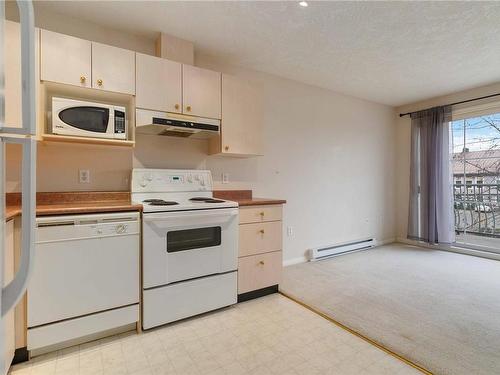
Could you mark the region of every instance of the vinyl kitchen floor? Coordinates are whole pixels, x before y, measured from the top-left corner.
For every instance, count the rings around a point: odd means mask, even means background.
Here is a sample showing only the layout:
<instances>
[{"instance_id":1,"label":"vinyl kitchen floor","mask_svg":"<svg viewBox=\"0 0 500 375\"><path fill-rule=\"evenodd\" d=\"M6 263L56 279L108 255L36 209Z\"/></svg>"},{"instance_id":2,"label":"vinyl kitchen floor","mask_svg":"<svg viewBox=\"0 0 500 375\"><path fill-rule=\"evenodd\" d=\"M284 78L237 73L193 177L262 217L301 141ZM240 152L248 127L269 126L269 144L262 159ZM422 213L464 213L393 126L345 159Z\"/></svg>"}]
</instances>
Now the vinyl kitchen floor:
<instances>
[{"instance_id":1,"label":"vinyl kitchen floor","mask_svg":"<svg viewBox=\"0 0 500 375\"><path fill-rule=\"evenodd\" d=\"M37 357L26 363L14 366L10 373L14 375L104 375L127 374L141 375L178 374L186 375L193 374L299 374L303 375L324 374L358 375L375 374L420 374L420 372L287 298L278 294L238 304L232 307L170 325L141 334L127 333Z\"/></svg>"}]
</instances>

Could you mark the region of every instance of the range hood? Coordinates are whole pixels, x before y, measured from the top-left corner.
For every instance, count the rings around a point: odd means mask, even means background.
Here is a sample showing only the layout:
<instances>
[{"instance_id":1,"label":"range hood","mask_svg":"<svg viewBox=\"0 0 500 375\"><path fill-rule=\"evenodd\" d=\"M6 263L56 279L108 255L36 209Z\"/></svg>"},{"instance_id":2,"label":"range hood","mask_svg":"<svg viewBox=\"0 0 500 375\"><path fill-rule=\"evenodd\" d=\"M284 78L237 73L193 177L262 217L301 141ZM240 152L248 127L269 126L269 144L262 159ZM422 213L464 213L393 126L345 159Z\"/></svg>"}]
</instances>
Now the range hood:
<instances>
[{"instance_id":1,"label":"range hood","mask_svg":"<svg viewBox=\"0 0 500 375\"><path fill-rule=\"evenodd\" d=\"M162 112L140 109L136 109L136 133L141 134L150 134L168 136L199 138L208 138L219 135L220 124L220 120Z\"/></svg>"}]
</instances>

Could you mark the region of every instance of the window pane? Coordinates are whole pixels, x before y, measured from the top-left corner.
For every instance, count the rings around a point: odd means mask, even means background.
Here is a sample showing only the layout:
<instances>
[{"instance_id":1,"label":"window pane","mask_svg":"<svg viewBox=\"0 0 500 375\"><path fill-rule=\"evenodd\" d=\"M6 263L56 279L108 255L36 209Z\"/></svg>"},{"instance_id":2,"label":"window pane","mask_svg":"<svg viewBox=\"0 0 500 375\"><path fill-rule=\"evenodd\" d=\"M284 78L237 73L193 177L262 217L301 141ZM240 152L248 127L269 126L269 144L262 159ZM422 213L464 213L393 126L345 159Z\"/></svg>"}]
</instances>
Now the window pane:
<instances>
[{"instance_id":1,"label":"window pane","mask_svg":"<svg viewBox=\"0 0 500 375\"><path fill-rule=\"evenodd\" d=\"M454 121L451 127L453 144L452 168L453 172L454 190L455 226L457 233L457 242L461 243L484 246L493 249L500 248L500 210L499 206L500 198L500 128L500 113Z\"/></svg>"}]
</instances>

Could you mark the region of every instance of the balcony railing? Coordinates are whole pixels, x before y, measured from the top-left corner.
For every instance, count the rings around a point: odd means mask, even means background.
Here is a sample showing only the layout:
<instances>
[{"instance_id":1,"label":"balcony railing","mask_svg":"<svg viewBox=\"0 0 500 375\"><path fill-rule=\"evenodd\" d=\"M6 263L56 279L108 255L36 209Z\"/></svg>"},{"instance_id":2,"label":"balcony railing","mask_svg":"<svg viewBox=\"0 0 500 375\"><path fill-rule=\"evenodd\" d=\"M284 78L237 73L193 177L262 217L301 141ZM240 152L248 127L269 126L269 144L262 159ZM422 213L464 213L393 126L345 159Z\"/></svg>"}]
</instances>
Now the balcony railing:
<instances>
[{"instance_id":1,"label":"balcony railing","mask_svg":"<svg viewBox=\"0 0 500 375\"><path fill-rule=\"evenodd\" d=\"M458 233L468 232L479 235L500 238L500 184L454 184L454 198L455 228Z\"/></svg>"}]
</instances>

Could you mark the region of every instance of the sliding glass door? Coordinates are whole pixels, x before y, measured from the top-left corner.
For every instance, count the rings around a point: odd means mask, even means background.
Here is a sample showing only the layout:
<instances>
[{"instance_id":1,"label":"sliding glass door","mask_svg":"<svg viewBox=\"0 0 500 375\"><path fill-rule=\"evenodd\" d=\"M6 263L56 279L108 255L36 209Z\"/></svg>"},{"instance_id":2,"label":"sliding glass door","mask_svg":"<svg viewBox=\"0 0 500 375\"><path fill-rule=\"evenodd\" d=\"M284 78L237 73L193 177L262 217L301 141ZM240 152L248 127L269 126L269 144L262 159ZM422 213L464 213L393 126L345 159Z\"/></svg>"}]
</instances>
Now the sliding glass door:
<instances>
[{"instance_id":1,"label":"sliding glass door","mask_svg":"<svg viewBox=\"0 0 500 375\"><path fill-rule=\"evenodd\" d=\"M500 116L500 112L486 115L482 115L453 121L451 125L453 151L451 160L453 176L455 226L457 245L500 252Z\"/></svg>"}]
</instances>

